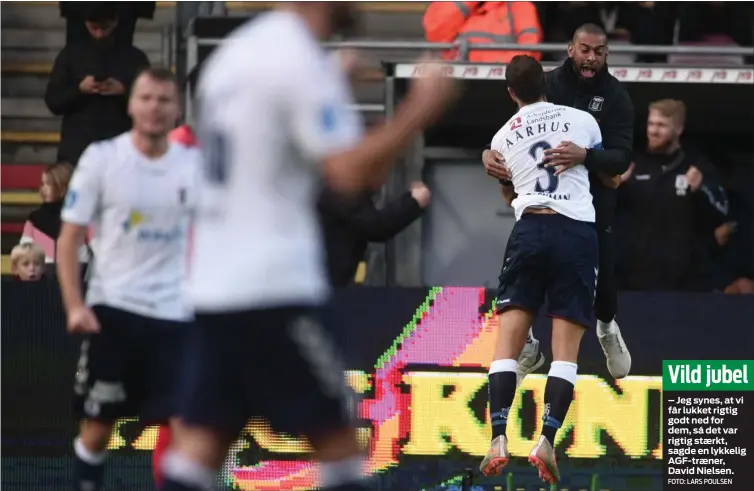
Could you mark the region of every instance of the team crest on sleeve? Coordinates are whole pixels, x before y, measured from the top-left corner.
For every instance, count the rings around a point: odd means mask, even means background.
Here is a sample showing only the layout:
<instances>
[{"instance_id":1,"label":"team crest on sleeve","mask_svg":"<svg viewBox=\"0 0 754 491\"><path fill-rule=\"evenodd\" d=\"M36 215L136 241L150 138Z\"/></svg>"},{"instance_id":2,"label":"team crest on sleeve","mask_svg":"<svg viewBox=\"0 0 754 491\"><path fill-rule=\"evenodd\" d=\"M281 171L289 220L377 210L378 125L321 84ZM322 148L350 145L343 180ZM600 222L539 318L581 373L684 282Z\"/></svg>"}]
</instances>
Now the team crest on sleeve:
<instances>
[{"instance_id":1,"label":"team crest on sleeve","mask_svg":"<svg viewBox=\"0 0 754 491\"><path fill-rule=\"evenodd\" d=\"M588 106L589 110L594 112L598 112L601 111L604 102L604 98L599 96L593 96Z\"/></svg>"}]
</instances>

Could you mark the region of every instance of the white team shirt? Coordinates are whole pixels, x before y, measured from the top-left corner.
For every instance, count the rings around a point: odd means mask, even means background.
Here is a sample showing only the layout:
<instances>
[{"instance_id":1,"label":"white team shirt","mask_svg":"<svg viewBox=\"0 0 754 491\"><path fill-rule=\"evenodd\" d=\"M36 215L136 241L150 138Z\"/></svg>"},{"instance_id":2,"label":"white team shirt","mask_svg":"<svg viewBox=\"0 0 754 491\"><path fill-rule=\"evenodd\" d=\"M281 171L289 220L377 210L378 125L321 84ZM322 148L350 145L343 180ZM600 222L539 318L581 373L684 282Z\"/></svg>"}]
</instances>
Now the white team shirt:
<instances>
[{"instance_id":1,"label":"white team shirt","mask_svg":"<svg viewBox=\"0 0 754 491\"><path fill-rule=\"evenodd\" d=\"M570 141L583 148L601 148L602 138L598 123L590 114L574 108L543 102L523 106L499 131L492 140L491 148L502 154L512 175L512 182L517 196L512 203L517 221L526 209L532 207L547 207L560 214L579 221L595 222L595 212L590 191L588 171L583 165L576 166L557 176L553 175L555 170L543 167L544 150L557 147L562 141Z\"/></svg>"},{"instance_id":2,"label":"white team shirt","mask_svg":"<svg viewBox=\"0 0 754 491\"><path fill-rule=\"evenodd\" d=\"M62 221L82 226L92 225L94 231L92 272L87 293L87 305L106 305L152 318L179 321L191 319L192 314L184 295L184 282L187 275L186 253L189 227L195 199L195 184L200 163L199 151L172 142L166 154L158 159L150 159L138 151L132 143L131 133L127 132L115 138L91 144L82 155L71 180L62 213Z\"/></svg>"},{"instance_id":3,"label":"white team shirt","mask_svg":"<svg viewBox=\"0 0 754 491\"><path fill-rule=\"evenodd\" d=\"M195 308L206 312L240 309L260 309L288 305L317 304L325 301L330 291L324 265L325 258L315 204L320 190L319 163L329 156L353 148L361 139L364 127L360 116L348 107L353 101L345 75L309 32L302 19L293 12L271 12L257 17L227 37L208 60L198 87L198 138L202 153L204 169L200 178L189 287L190 297Z\"/></svg>"}]
</instances>

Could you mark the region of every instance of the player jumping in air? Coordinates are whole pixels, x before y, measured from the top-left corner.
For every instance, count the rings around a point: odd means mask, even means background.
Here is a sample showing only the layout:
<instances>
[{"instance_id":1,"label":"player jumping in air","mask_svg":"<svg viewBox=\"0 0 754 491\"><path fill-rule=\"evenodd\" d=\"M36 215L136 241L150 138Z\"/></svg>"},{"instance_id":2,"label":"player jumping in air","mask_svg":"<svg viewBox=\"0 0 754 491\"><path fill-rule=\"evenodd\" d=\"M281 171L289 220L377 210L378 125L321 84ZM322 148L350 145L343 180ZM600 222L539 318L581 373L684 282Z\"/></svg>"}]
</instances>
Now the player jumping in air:
<instances>
[{"instance_id":1,"label":"player jumping in air","mask_svg":"<svg viewBox=\"0 0 754 491\"><path fill-rule=\"evenodd\" d=\"M179 116L178 89L171 71L151 68L139 75L134 82L129 99L129 113L133 121L133 130L115 138L91 144L84 152L73 175L62 212L63 223L58 243L58 275L70 333L84 335L74 385L77 414L81 420L80 431L75 443L75 491L96 491L102 487L106 450L116 419L138 415L142 424L165 424L173 414L177 373L181 365L183 342L192 314L181 293L186 274L187 232L193 210L194 188L200 163L198 151L168 142L168 133ZM94 229L95 255L85 303L81 291L78 250L91 224Z\"/></svg>"},{"instance_id":2,"label":"player jumping in air","mask_svg":"<svg viewBox=\"0 0 754 491\"><path fill-rule=\"evenodd\" d=\"M198 205L193 240L189 293L197 316L187 346L180 402L180 422L173 426L173 441L164 461L164 491L198 491L213 488L229 447L251 416L265 417L276 431L306 436L320 465L321 489L351 491L364 489L362 456L348 408L347 391L341 365L321 320L321 310L329 295L316 204L320 174L333 189L353 193L382 185L397 153L440 114L454 94L454 81L443 76L439 67L428 67L427 76L416 80L394 118L364 135L359 115L350 108L353 101L346 78L337 62L326 55L319 43L352 24L355 10L351 2L290 2L261 15L235 30L203 65L197 92L198 120L197 133L205 170L198 183ZM218 261L218 240L222 241L222 258Z\"/></svg>"},{"instance_id":3,"label":"player jumping in air","mask_svg":"<svg viewBox=\"0 0 754 491\"><path fill-rule=\"evenodd\" d=\"M577 28L568 47L568 57L563 65L547 72L545 78L547 101L587 111L597 119L603 135L603 149L597 150L580 147L571 142L545 151L545 160L562 166L582 165L589 169L600 252L594 310L597 321L596 334L605 355L608 371L617 379L628 376L631 366L631 356L616 320L618 291L615 271L617 254L612 228L615 213L616 189L620 183L620 175L628 171L633 147L634 113L632 101L626 89L607 69L608 41L604 30L593 24L585 24ZM519 385L526 375L535 371L544 364L545 358L539 349L539 343L531 330L519 359ZM511 179L499 152L487 148L483 153L483 163L488 174L498 179Z\"/></svg>"},{"instance_id":4,"label":"player jumping in air","mask_svg":"<svg viewBox=\"0 0 754 491\"><path fill-rule=\"evenodd\" d=\"M508 92L520 109L493 137L491 148L503 155L511 172L512 182L503 185L503 193L512 203L517 221L510 236L501 273L496 309L499 314L499 335L489 373L489 405L493 437L490 448L480 467L484 475L498 475L509 460L506 433L507 422L517 387L517 359L526 341L528 329L546 298L552 325L553 360L546 383L543 432L529 455L529 461L538 468L540 477L547 482L556 483L560 478L554 451L555 434L564 420L572 400L577 376L577 361L580 342L586 328L594 323L594 302L598 248L594 225L595 217L587 168L579 166L565 170L543 164L544 151L569 141L586 148L600 148L601 134L596 119L583 111L546 102L543 67L530 56L515 56L507 68Z\"/></svg>"}]
</instances>

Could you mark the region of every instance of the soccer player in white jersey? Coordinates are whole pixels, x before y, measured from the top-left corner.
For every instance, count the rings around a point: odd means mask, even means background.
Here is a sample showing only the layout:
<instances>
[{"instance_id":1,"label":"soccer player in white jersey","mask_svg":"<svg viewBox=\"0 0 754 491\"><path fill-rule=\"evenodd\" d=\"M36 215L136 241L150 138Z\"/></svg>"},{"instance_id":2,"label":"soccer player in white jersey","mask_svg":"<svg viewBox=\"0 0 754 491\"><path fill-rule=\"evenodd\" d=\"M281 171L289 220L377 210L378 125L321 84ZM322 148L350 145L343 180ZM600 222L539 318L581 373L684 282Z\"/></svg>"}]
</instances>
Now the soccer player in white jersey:
<instances>
[{"instance_id":1,"label":"soccer player in white jersey","mask_svg":"<svg viewBox=\"0 0 754 491\"><path fill-rule=\"evenodd\" d=\"M187 346L179 415L181 423L174 426L174 441L164 461L164 491L196 491L212 488L229 445L252 415L266 418L276 431L307 437L320 464L320 489L347 491L364 489L363 459L347 406L343 367L321 324L320 312L329 295L316 203L320 176L340 192L357 192L382 185L396 154L441 113L454 94L455 81L442 76L440 66L429 67L427 76L416 80L393 118L363 135L361 117L349 107L354 102L340 66L319 44L352 20L355 8L351 2L291 2L259 16L234 31L206 61L197 87L198 141L203 154L204 172L200 180L189 288L197 319ZM217 255L219 239L223 243L221 261Z\"/></svg>"},{"instance_id":2,"label":"soccer player in white jersey","mask_svg":"<svg viewBox=\"0 0 754 491\"><path fill-rule=\"evenodd\" d=\"M530 56L515 56L505 71L509 93L520 109L492 139L491 148L503 154L512 175L512 182L503 189L504 195L516 195L512 202L517 221L509 239L501 274L496 309L499 314L499 335L489 373L489 394L492 440L490 448L480 467L484 475L497 475L508 462L506 428L517 385L517 359L526 340L529 327L546 298L548 315L552 318L553 359L545 387L543 429L536 445L529 455L529 461L538 468L540 477L553 484L560 478L553 450L556 432L564 420L572 399L577 376L577 360L580 342L585 330L594 324L593 312L598 256L597 236L594 226L595 216L587 168L580 166L563 171L543 164L543 150L556 147L563 141L571 141L584 148L600 148L601 134L597 122L586 112L545 102L544 72L541 65Z\"/></svg>"},{"instance_id":3,"label":"soccer player in white jersey","mask_svg":"<svg viewBox=\"0 0 754 491\"><path fill-rule=\"evenodd\" d=\"M132 130L115 138L91 144L84 152L73 175L62 212L63 223L58 244L58 274L70 333L84 335L75 380L76 415L81 418L80 432L75 441L75 491L97 491L102 485L107 446L116 419L138 415L144 424L164 423L172 416L184 335L192 315L182 292L186 275L187 228L192 214L195 184L200 164L198 151L168 142L167 137L179 115L178 89L171 71L151 68L138 76L132 88L128 108L133 121ZM95 251L92 274L84 302L81 288L78 249L91 225L94 230Z\"/></svg>"}]
</instances>

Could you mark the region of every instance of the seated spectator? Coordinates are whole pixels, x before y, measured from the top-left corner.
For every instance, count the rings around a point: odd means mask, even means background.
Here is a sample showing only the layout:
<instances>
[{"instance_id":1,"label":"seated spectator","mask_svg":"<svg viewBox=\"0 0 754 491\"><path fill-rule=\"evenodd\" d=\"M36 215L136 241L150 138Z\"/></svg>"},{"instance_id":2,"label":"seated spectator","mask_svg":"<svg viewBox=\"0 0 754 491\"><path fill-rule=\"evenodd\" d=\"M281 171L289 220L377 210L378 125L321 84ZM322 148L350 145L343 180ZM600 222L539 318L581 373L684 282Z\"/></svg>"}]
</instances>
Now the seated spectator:
<instances>
[{"instance_id":1,"label":"seated spectator","mask_svg":"<svg viewBox=\"0 0 754 491\"><path fill-rule=\"evenodd\" d=\"M55 263L57 242L61 225L61 212L70 179L74 168L69 163L56 163L47 167L43 173L40 188L40 194L43 202L41 206L30 214L25 224L20 242L21 244L32 243L41 248L45 255L45 263ZM88 245L83 245L80 254L81 262L87 262L90 256Z\"/></svg>"},{"instance_id":2,"label":"seated spectator","mask_svg":"<svg viewBox=\"0 0 754 491\"><path fill-rule=\"evenodd\" d=\"M431 193L424 183L419 182L413 184L410 191L388 203L381 209L376 208L371 194L364 194L358 197L344 196L329 189L324 189L317 204L323 229L326 250L328 274L332 285L336 287L345 287L353 282L359 263L363 259L369 242L386 242L394 237L421 216L431 200Z\"/></svg>"},{"instance_id":3,"label":"seated spectator","mask_svg":"<svg viewBox=\"0 0 754 491\"><path fill-rule=\"evenodd\" d=\"M126 47L133 45L136 26L138 19L153 19L157 2L142 1L136 2L75 2L63 1L59 3L60 16L66 19L66 45L88 42L90 35L85 23L85 18L89 9L95 4L110 3L115 5L118 21L114 34L116 44Z\"/></svg>"},{"instance_id":4,"label":"seated spectator","mask_svg":"<svg viewBox=\"0 0 754 491\"><path fill-rule=\"evenodd\" d=\"M423 22L426 40L430 42L447 43L464 40L476 44L537 44L542 42L542 35L537 11L533 2L522 1L516 2L447 2L440 1L431 3L424 15ZM469 61L484 63L508 63L514 56L525 54L541 60L541 52L509 51L481 51L472 49L469 54ZM455 50L445 54L446 59L456 59L459 54Z\"/></svg>"},{"instance_id":5,"label":"seated spectator","mask_svg":"<svg viewBox=\"0 0 754 491\"><path fill-rule=\"evenodd\" d=\"M129 89L137 74L150 64L144 52L132 46L118 46L114 41L114 31L118 22L116 9L107 2L97 2L87 11L85 24L90 36L88 42L65 47L56 58L45 95L45 101L52 114L63 116L60 144L58 148L58 159L75 165L86 147L92 142L114 137L129 130L131 124L127 111L127 96Z\"/></svg>"},{"instance_id":6,"label":"seated spectator","mask_svg":"<svg viewBox=\"0 0 754 491\"><path fill-rule=\"evenodd\" d=\"M703 157L683 148L680 142L685 122L686 105L681 101L666 99L650 103L647 130L648 145L644 152L637 152L629 171L622 176L623 183L618 189L618 207L621 241L626 247L618 266L618 276L621 289L647 291L669 290L712 291L715 287L710 280L712 252L715 228L725 222L728 211L728 201L713 166Z\"/></svg>"},{"instance_id":7,"label":"seated spectator","mask_svg":"<svg viewBox=\"0 0 754 491\"><path fill-rule=\"evenodd\" d=\"M11 263L12 273L16 279L23 281L38 281L44 276L45 254L42 248L32 243L23 243L15 246L11 252Z\"/></svg>"}]
</instances>

